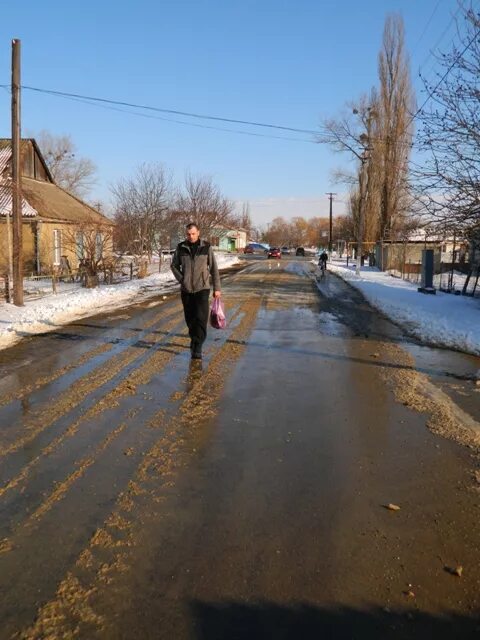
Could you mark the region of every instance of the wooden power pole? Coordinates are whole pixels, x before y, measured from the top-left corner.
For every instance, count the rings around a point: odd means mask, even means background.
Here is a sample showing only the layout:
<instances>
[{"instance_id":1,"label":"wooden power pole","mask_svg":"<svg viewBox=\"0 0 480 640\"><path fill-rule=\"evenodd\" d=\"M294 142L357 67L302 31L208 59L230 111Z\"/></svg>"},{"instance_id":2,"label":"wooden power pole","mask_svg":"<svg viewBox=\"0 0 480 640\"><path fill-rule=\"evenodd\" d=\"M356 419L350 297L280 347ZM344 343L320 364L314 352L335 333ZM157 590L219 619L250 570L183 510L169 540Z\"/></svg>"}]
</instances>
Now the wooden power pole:
<instances>
[{"instance_id":1,"label":"wooden power pole","mask_svg":"<svg viewBox=\"0 0 480 640\"><path fill-rule=\"evenodd\" d=\"M330 205L329 212L329 245L328 249L330 258L331 258L332 251L333 231L333 209L332 211L333 203L333 197L338 194L332 192L328 192L325 194L329 196Z\"/></svg>"},{"instance_id":2,"label":"wooden power pole","mask_svg":"<svg viewBox=\"0 0 480 640\"><path fill-rule=\"evenodd\" d=\"M12 84L11 89L12 101L11 105L12 117L12 207L13 229L13 287L14 305L23 307L23 260L22 215L21 168L21 155L20 151L21 139L20 94L20 40L12 39Z\"/></svg>"},{"instance_id":3,"label":"wooden power pole","mask_svg":"<svg viewBox=\"0 0 480 640\"><path fill-rule=\"evenodd\" d=\"M362 257L363 255L363 239L365 227L366 184L367 178L366 173L367 153L365 149L361 158L361 163L359 179L359 201L358 205L359 209L359 215L357 241L356 270L356 275L360 275Z\"/></svg>"}]
</instances>

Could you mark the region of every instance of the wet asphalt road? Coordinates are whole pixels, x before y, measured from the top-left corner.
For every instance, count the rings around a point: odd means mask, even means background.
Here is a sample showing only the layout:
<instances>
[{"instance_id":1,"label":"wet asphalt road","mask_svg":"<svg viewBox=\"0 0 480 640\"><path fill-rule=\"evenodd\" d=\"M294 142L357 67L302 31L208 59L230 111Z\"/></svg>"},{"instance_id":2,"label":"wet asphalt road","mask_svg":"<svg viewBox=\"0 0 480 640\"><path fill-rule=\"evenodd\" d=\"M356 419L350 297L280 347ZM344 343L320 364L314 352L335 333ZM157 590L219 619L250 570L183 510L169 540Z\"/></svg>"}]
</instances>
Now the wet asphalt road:
<instances>
[{"instance_id":1,"label":"wet asphalt road","mask_svg":"<svg viewBox=\"0 0 480 640\"><path fill-rule=\"evenodd\" d=\"M260 638L472 638L480 635L480 476L474 431L480 420L480 401L473 379L480 359L419 345L371 309L356 292L331 274L317 282L314 267L306 260L252 260L246 269L223 279L229 322L226 332L210 331L203 365L191 364L178 296L148 301L118 312L77 322L55 333L30 339L0 354L0 638L165 638L197 640ZM454 442L457 415L469 426L461 444ZM389 502L401 506L398 512L384 508ZM462 567L461 577L446 571Z\"/></svg>"}]
</instances>

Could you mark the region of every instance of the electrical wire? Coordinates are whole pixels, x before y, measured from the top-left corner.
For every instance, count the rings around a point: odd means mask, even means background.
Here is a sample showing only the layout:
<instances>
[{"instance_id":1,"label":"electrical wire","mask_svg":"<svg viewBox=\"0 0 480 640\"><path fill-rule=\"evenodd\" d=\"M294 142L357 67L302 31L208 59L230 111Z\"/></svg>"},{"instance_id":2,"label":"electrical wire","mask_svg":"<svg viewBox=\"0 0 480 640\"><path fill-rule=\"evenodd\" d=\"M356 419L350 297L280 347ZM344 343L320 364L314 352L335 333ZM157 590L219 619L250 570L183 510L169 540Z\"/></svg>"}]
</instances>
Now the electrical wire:
<instances>
[{"instance_id":1,"label":"electrical wire","mask_svg":"<svg viewBox=\"0 0 480 640\"><path fill-rule=\"evenodd\" d=\"M318 130L305 129L274 124L236 119L177 110L138 104L122 101L59 91L39 88L26 85L22 85L22 89L42 93L58 96L86 100L92 102L96 102L151 111L200 119L210 120L252 126L275 129L297 133L301 133L313 135L318 135Z\"/></svg>"},{"instance_id":2,"label":"electrical wire","mask_svg":"<svg viewBox=\"0 0 480 640\"><path fill-rule=\"evenodd\" d=\"M470 39L461 52L459 52L453 61L442 76L433 89L429 90L426 98L422 104L412 116L410 120L407 124L406 128L408 128L410 125L421 112L427 103L433 96L438 88L442 84L454 67L458 61L466 52L471 46L479 35L480 31L476 31L471 39Z\"/></svg>"},{"instance_id":3,"label":"electrical wire","mask_svg":"<svg viewBox=\"0 0 480 640\"><path fill-rule=\"evenodd\" d=\"M71 100L94 106L112 110L136 116L176 123L181 125L251 136L317 144L316 140L295 137L277 136L269 134L262 134L254 132L196 123L129 110L123 107L128 106L137 109L141 109L163 113L182 114L189 117L241 124L279 130L287 132L295 132L304 133L315 136L329 134L328 129L320 127L316 130L302 129L274 124L232 119L218 116L202 115L193 113L155 107L148 105L138 105L126 102L76 94L32 87L25 85L21 88L44 94ZM4 89L8 92L9 85L0 85Z\"/></svg>"},{"instance_id":4,"label":"electrical wire","mask_svg":"<svg viewBox=\"0 0 480 640\"><path fill-rule=\"evenodd\" d=\"M438 38L426 57L420 65L418 73L421 74L422 69L430 58L431 58L434 52L437 48L449 30L451 25L457 17L462 7L460 3L458 7L452 16L450 20L447 25Z\"/></svg>"},{"instance_id":5,"label":"electrical wire","mask_svg":"<svg viewBox=\"0 0 480 640\"><path fill-rule=\"evenodd\" d=\"M125 109L111 105L95 103L88 100L63 96L67 99L94 107L112 110L118 112L145 118L159 120L166 122L171 122L192 127L213 130L257 137L267 138L290 141L303 142L312 144L316 142L310 139L272 135L221 127L217 127L210 125L188 122L171 118L162 117L162 116L138 112Z\"/></svg>"},{"instance_id":6,"label":"electrical wire","mask_svg":"<svg viewBox=\"0 0 480 640\"><path fill-rule=\"evenodd\" d=\"M311 140L288 138L277 136L269 136L252 132L214 127L210 125L204 125L140 113L136 111L127 111L125 107L194 118L272 129L295 133L302 133L317 136L321 133L330 133L327 129L319 130L304 129L268 123L222 117L151 106L104 98L35 87L27 85L22 85L22 89L78 101L97 106L107 106L111 109L134 115L169 121L178 124L259 137L270 137L278 139L308 142L315 142ZM473 43L478 34L476 32L473 37L455 59L442 76L433 89L431 89L423 103L412 116L405 128L407 129L421 112L427 103L433 96L435 92L451 71L457 62ZM424 30L425 31L432 19L441 1L439 0ZM458 8L447 28L456 16L459 10ZM3 88L7 90L8 85L0 85Z\"/></svg>"},{"instance_id":7,"label":"electrical wire","mask_svg":"<svg viewBox=\"0 0 480 640\"><path fill-rule=\"evenodd\" d=\"M424 36L434 17L440 5L443 1L444 0L438 0L423 30L412 51L411 55L413 55L417 49Z\"/></svg>"}]
</instances>

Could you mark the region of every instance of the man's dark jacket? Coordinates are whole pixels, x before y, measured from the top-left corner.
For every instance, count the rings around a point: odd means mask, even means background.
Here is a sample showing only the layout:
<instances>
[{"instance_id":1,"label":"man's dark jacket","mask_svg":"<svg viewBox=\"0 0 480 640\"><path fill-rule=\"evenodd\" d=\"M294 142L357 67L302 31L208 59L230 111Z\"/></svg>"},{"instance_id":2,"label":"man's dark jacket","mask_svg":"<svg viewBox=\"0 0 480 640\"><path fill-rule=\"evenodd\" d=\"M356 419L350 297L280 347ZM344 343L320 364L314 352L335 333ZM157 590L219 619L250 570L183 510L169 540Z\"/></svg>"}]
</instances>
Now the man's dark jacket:
<instances>
[{"instance_id":1,"label":"man's dark jacket","mask_svg":"<svg viewBox=\"0 0 480 640\"><path fill-rule=\"evenodd\" d=\"M212 281L214 291L221 291L219 272L213 249L209 243L201 239L197 248L186 240L178 244L172 260L171 269L175 277L180 284L183 291L189 293L196 293L201 290L210 289L210 276Z\"/></svg>"}]
</instances>

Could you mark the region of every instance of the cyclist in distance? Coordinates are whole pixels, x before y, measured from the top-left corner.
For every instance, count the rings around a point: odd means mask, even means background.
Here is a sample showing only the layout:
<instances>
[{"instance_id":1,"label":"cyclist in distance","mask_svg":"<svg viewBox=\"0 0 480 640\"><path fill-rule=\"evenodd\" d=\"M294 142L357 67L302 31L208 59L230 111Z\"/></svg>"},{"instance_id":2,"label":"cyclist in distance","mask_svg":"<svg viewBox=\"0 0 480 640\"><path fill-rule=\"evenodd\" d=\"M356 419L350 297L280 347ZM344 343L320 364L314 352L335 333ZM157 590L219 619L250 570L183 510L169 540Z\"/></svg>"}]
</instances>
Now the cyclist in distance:
<instances>
[{"instance_id":1,"label":"cyclist in distance","mask_svg":"<svg viewBox=\"0 0 480 640\"><path fill-rule=\"evenodd\" d=\"M327 254L324 249L319 258L318 266L320 267L321 272L322 276L325 274L327 261L328 259L328 254Z\"/></svg>"}]
</instances>

